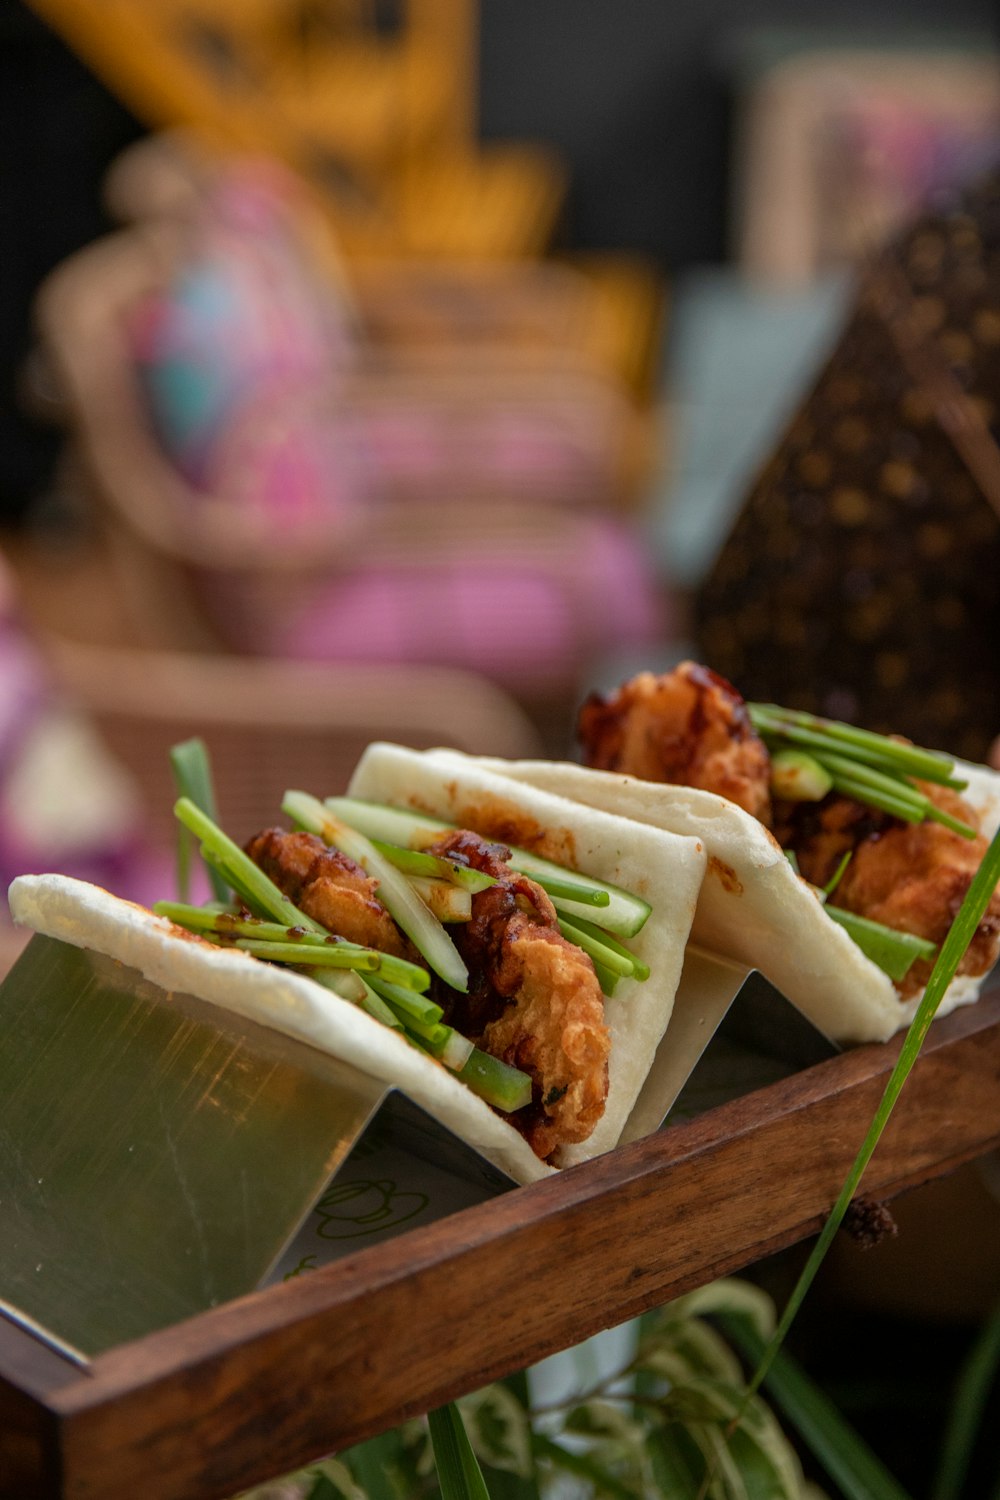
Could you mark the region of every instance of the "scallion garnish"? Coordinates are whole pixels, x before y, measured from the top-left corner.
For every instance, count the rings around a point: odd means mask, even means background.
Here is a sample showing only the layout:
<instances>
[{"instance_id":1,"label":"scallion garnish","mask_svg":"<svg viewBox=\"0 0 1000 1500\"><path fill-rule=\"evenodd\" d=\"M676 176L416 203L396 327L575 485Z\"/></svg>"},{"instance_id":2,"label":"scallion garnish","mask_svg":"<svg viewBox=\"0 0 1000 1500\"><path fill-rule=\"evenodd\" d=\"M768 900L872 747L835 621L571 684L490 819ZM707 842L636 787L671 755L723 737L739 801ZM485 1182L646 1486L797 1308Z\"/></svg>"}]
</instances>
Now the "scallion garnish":
<instances>
[{"instance_id":1,"label":"scallion garnish","mask_svg":"<svg viewBox=\"0 0 1000 1500\"><path fill-rule=\"evenodd\" d=\"M261 939L237 937L228 945L273 963L377 972L380 967L379 954L375 951L341 945L317 945L309 947L292 942L283 943Z\"/></svg>"},{"instance_id":2,"label":"scallion garnish","mask_svg":"<svg viewBox=\"0 0 1000 1500\"><path fill-rule=\"evenodd\" d=\"M977 830L941 809L914 784L912 777L960 791L968 784L955 775L955 762L938 753L834 721L772 705L747 704L751 722L776 759L798 746L831 777L832 790L907 822L935 821L966 838L976 838Z\"/></svg>"},{"instance_id":3,"label":"scallion garnish","mask_svg":"<svg viewBox=\"0 0 1000 1500\"><path fill-rule=\"evenodd\" d=\"M210 936L221 944L234 944L243 939L300 949L298 959L288 957L287 962L298 962L304 965L331 961L312 957L317 949L336 949L342 953L355 952L374 955L377 964L367 966L378 970L381 977L413 991L425 991L431 978L427 970L405 959L350 941L326 931L307 930L299 926L290 927L251 916L245 916L228 911L219 912L175 902L159 902L152 908L155 912L192 931Z\"/></svg>"},{"instance_id":4,"label":"scallion garnish","mask_svg":"<svg viewBox=\"0 0 1000 1500\"><path fill-rule=\"evenodd\" d=\"M754 728L763 739L779 738L813 747L846 754L853 760L872 765L893 767L903 774L962 790L966 784L954 777L954 761L938 752L928 750L873 732L801 711L789 710L776 705L749 703L747 707Z\"/></svg>"},{"instance_id":5,"label":"scallion garnish","mask_svg":"<svg viewBox=\"0 0 1000 1500\"><path fill-rule=\"evenodd\" d=\"M637 977L635 973L636 960L620 945L610 946L599 929L591 927L589 932L580 925L579 918L569 919L559 914L558 921L560 931L567 940L580 948L597 964L605 970L627 978Z\"/></svg>"},{"instance_id":6,"label":"scallion garnish","mask_svg":"<svg viewBox=\"0 0 1000 1500\"><path fill-rule=\"evenodd\" d=\"M364 986L365 992L359 1003L361 1008L371 1016L389 1029L405 1033L404 1025L382 998L365 982Z\"/></svg>"},{"instance_id":7,"label":"scallion garnish","mask_svg":"<svg viewBox=\"0 0 1000 1500\"><path fill-rule=\"evenodd\" d=\"M372 987L404 1017L416 1020L427 1025L432 1025L440 1021L443 1015L443 1010L441 1006L427 997L403 986L392 983L385 975L379 974L368 980Z\"/></svg>"},{"instance_id":8,"label":"scallion garnish","mask_svg":"<svg viewBox=\"0 0 1000 1500\"><path fill-rule=\"evenodd\" d=\"M608 951L622 961L621 975L641 982L649 978L650 971L648 965L638 958L624 945L598 925L578 916L571 918L560 918L560 925L565 929L563 936L569 936L569 929L579 935L570 939L582 947L579 936L587 937L593 945L593 951L587 949L595 964L610 972L620 972L609 967L605 955Z\"/></svg>"},{"instance_id":9,"label":"scallion garnish","mask_svg":"<svg viewBox=\"0 0 1000 1500\"><path fill-rule=\"evenodd\" d=\"M185 796L175 803L174 812L180 822L201 841L203 852L229 880L235 889L286 927L301 927L326 935L326 930L320 923L300 910L256 864L200 809Z\"/></svg>"},{"instance_id":10,"label":"scallion garnish","mask_svg":"<svg viewBox=\"0 0 1000 1500\"><path fill-rule=\"evenodd\" d=\"M822 888L822 893L825 898L829 898L838 886L853 857L854 850L849 849L844 852L833 873L827 882Z\"/></svg>"},{"instance_id":11,"label":"scallion garnish","mask_svg":"<svg viewBox=\"0 0 1000 1500\"><path fill-rule=\"evenodd\" d=\"M806 882L819 898L830 918L843 927L862 952L895 982L901 981L917 959L933 959L938 949L933 943L914 934L894 929L845 909L830 905L827 900L839 883L854 853L849 849L842 857L826 886L821 888ZM783 851L795 873L801 877L794 849Z\"/></svg>"}]
</instances>

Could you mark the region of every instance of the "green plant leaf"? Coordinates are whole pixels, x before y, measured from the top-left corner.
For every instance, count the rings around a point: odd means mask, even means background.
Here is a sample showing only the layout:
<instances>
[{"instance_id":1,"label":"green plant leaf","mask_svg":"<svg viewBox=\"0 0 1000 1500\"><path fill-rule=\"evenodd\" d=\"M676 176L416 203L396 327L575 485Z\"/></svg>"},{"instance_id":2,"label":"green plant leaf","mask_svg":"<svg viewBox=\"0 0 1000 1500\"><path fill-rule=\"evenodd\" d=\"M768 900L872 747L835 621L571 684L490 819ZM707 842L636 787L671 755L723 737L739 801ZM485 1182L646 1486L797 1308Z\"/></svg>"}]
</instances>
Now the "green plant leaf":
<instances>
[{"instance_id":1,"label":"green plant leaf","mask_svg":"<svg viewBox=\"0 0 1000 1500\"><path fill-rule=\"evenodd\" d=\"M452 1403L428 1414L428 1423L441 1492L442 1500L489 1500L487 1488L457 1407Z\"/></svg>"},{"instance_id":2,"label":"green plant leaf","mask_svg":"<svg viewBox=\"0 0 1000 1500\"><path fill-rule=\"evenodd\" d=\"M401 1429L396 1428L356 1445L338 1455L368 1500L406 1500L410 1470L414 1466L407 1461Z\"/></svg>"},{"instance_id":3,"label":"green plant leaf","mask_svg":"<svg viewBox=\"0 0 1000 1500\"><path fill-rule=\"evenodd\" d=\"M684 1426L676 1424L658 1424L647 1434L646 1443L652 1474L659 1490L666 1500L698 1500L706 1474L705 1454Z\"/></svg>"},{"instance_id":4,"label":"green plant leaf","mask_svg":"<svg viewBox=\"0 0 1000 1500\"><path fill-rule=\"evenodd\" d=\"M339 1458L331 1458L307 1470L306 1475L311 1482L310 1487L304 1493L303 1500L366 1500L365 1492L358 1486L346 1465Z\"/></svg>"},{"instance_id":5,"label":"green plant leaf","mask_svg":"<svg viewBox=\"0 0 1000 1500\"><path fill-rule=\"evenodd\" d=\"M998 1303L984 1324L960 1370L946 1425L938 1471L932 1493L932 1500L961 1500L969 1467L986 1404L1000 1368L1000 1303Z\"/></svg>"},{"instance_id":6,"label":"green plant leaf","mask_svg":"<svg viewBox=\"0 0 1000 1500\"><path fill-rule=\"evenodd\" d=\"M775 1304L768 1294L750 1282L736 1278L721 1278L682 1296L668 1306L673 1316L685 1319L725 1314L738 1314L749 1320L766 1339L773 1332L776 1322Z\"/></svg>"}]
</instances>

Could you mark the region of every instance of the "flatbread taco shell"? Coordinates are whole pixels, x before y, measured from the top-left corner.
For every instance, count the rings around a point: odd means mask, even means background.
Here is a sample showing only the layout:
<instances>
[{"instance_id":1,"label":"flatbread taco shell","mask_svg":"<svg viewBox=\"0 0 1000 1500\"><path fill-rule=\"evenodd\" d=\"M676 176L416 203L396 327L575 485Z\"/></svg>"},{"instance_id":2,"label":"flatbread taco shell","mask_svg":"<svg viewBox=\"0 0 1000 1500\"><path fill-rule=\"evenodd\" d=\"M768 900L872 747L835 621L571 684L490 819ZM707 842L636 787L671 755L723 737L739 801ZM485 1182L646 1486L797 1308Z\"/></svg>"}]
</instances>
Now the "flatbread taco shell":
<instances>
[{"instance_id":1,"label":"flatbread taco shell","mask_svg":"<svg viewBox=\"0 0 1000 1500\"><path fill-rule=\"evenodd\" d=\"M351 779L348 795L419 812L474 830L491 839L524 848L578 872L621 887L649 902L653 913L628 946L651 970L648 981L623 980L605 1004L605 1020L610 1032L609 1087L604 1113L588 1140L562 1148L557 1159L561 1167L591 1158L617 1145L670 1018L706 865L705 847L698 837L674 834L563 796L556 785L543 790L524 783L512 790L511 780L475 758L447 752L419 752L379 741L366 749Z\"/></svg>"},{"instance_id":2,"label":"flatbread taco shell","mask_svg":"<svg viewBox=\"0 0 1000 1500\"><path fill-rule=\"evenodd\" d=\"M65 942L100 953L133 968L166 991L188 993L330 1053L368 1075L399 1088L516 1181L529 1183L555 1170L538 1159L521 1135L447 1070L361 1010L302 975L198 938L163 918L88 883L57 874L18 876L9 889L9 903L14 922ZM697 841L634 825L529 787L513 789L507 779L469 767L465 798L443 791L435 768L427 765L419 804L442 817L487 795L506 817L548 827L553 841L579 855L579 871L635 889L654 903L654 914L632 946L656 974L644 985L623 984L618 993L634 990L642 998L631 1011L625 999L608 1002L607 1018L612 1034L609 1094L605 1114L590 1138L557 1156L559 1167L597 1155L616 1144L668 1021L705 864L704 851ZM392 782L410 752L394 752L388 759Z\"/></svg>"},{"instance_id":3,"label":"flatbread taco shell","mask_svg":"<svg viewBox=\"0 0 1000 1500\"><path fill-rule=\"evenodd\" d=\"M592 770L573 763L485 760L484 767L541 790L552 790L620 817L702 840L707 850L707 870L692 928L692 940L711 951L757 969L832 1041L844 1044L886 1040L912 1019L921 995L902 1001L888 976L863 954L844 929L826 915L817 894L796 874L769 830L741 807L713 793L697 789L649 782L619 773ZM981 831L989 839L1000 824L1000 775L986 768L956 761L956 773L969 782L963 796L980 814ZM951 983L937 1014L976 1000L984 977L959 976ZM459 752L437 751L438 763L459 765Z\"/></svg>"}]
</instances>

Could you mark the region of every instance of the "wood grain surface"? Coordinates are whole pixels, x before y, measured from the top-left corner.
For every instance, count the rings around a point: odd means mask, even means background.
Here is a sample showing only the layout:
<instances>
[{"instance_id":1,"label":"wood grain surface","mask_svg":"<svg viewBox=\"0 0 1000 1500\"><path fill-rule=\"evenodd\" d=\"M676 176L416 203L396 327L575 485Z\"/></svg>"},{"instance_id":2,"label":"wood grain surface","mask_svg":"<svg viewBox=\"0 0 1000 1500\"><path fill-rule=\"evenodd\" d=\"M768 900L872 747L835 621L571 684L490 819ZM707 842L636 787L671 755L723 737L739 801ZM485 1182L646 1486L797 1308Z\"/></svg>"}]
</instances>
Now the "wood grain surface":
<instances>
[{"instance_id":1,"label":"wood grain surface","mask_svg":"<svg viewBox=\"0 0 1000 1500\"><path fill-rule=\"evenodd\" d=\"M853 1051L564 1173L103 1355L86 1372L75 1369L0 1318L0 1498L85 1500L140 1493L148 1500L215 1500L375 1433L810 1235L820 1227L857 1152L898 1050L899 1042ZM1000 1144L1000 993L936 1023L866 1175L862 1191L883 1199L939 1175Z\"/></svg>"}]
</instances>

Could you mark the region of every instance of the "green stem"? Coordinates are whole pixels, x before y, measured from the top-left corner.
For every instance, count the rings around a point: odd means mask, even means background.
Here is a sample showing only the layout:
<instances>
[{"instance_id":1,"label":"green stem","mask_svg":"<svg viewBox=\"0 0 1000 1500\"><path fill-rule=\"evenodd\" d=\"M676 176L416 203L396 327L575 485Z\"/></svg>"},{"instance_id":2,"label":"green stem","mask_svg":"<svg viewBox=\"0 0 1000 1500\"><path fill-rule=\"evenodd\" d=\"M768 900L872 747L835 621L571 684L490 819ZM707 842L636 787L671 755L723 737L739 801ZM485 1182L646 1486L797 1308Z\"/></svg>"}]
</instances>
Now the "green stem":
<instances>
[{"instance_id":1,"label":"green stem","mask_svg":"<svg viewBox=\"0 0 1000 1500\"><path fill-rule=\"evenodd\" d=\"M875 788L854 776L850 776L840 773L831 773L834 790L853 800L875 808L903 821L913 824L923 821L924 813L908 795Z\"/></svg>"},{"instance_id":2,"label":"green stem","mask_svg":"<svg viewBox=\"0 0 1000 1500\"><path fill-rule=\"evenodd\" d=\"M427 1414L442 1500L489 1500L487 1488L457 1407L453 1403Z\"/></svg>"},{"instance_id":3,"label":"green stem","mask_svg":"<svg viewBox=\"0 0 1000 1500\"><path fill-rule=\"evenodd\" d=\"M309 946L296 943L282 943L259 939L237 937L230 946L264 960L284 964L377 971L380 966L379 955L373 950L368 951L344 946L313 945Z\"/></svg>"}]
</instances>

